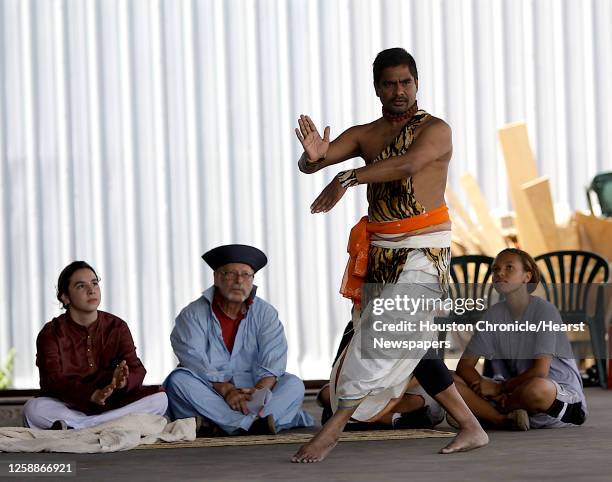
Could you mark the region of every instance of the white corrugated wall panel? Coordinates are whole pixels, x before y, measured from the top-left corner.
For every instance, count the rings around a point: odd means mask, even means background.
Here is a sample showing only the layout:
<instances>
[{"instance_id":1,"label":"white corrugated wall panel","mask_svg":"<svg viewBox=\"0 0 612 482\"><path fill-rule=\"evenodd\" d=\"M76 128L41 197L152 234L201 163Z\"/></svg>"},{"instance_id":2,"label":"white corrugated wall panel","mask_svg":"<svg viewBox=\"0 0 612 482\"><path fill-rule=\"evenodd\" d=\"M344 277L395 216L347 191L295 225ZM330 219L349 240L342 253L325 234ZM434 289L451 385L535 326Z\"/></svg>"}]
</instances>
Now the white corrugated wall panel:
<instances>
[{"instance_id":1,"label":"white corrugated wall panel","mask_svg":"<svg viewBox=\"0 0 612 482\"><path fill-rule=\"evenodd\" d=\"M168 339L176 313L211 283L213 277L199 257L207 249L226 242L254 243L268 253L270 264L257 278L261 294L278 308L289 342L289 370L307 378L326 378L335 347L349 315L349 303L338 295L349 228L366 211L364 187L352 190L330 214L313 216L308 207L340 167L310 176L299 174L295 164L301 150L293 132L298 114L309 113L321 129L330 124L333 138L353 124L370 122L381 112L372 87L371 64L379 49L401 45L415 55L419 68L421 107L447 120L453 128L455 149L449 180L457 192L459 175L467 171L476 176L491 208L502 213L510 207L496 129L507 122L526 120L541 175L550 176L556 202L575 210L585 208L584 187L597 172L612 169L611 111L612 45L612 4L607 0L581 2L548 0L283 0L42 0L34 1L4 0L0 2L0 302L0 360L13 345L18 353L14 385L22 387L37 385L34 339L42 324L60 312L53 293L60 269L74 258L90 260L103 278L103 308L128 320L151 382L160 382L175 363Z\"/></svg>"}]
</instances>

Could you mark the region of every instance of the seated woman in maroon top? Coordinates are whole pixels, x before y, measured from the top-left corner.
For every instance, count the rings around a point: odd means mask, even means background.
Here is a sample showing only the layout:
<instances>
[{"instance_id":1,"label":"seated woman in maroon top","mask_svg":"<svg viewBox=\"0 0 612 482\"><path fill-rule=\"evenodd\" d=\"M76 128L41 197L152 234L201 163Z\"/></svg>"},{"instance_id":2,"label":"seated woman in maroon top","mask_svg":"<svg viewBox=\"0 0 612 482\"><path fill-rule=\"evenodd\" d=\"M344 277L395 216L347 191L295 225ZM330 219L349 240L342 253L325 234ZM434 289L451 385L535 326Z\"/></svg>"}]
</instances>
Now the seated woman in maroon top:
<instances>
[{"instance_id":1,"label":"seated woman in maroon top","mask_svg":"<svg viewBox=\"0 0 612 482\"><path fill-rule=\"evenodd\" d=\"M158 387L141 387L146 371L136 352L130 331L126 323L115 315L97 310L101 300L99 279L93 268L84 261L76 261L65 267L59 277L57 288L57 297L66 312L45 324L38 336L36 363L39 369L42 396L28 401L24 407L25 424L33 428L85 428L115 419L130 413L147 413L163 415L167 408L167 395Z\"/></svg>"}]
</instances>

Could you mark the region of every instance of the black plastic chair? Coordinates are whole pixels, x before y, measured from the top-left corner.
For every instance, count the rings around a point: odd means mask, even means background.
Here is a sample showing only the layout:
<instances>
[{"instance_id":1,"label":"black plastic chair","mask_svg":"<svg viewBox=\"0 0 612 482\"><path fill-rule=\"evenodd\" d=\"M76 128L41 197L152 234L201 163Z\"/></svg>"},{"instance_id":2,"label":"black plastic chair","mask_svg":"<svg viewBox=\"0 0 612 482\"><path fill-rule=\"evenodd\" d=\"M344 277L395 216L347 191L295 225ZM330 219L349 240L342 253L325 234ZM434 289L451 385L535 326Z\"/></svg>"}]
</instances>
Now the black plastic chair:
<instances>
[{"instance_id":1,"label":"black plastic chair","mask_svg":"<svg viewBox=\"0 0 612 482\"><path fill-rule=\"evenodd\" d=\"M598 373L600 387L607 388L606 346L605 339L606 332L603 293L603 284L609 282L609 267L607 261L597 254L586 251L557 251L540 255L535 258L541 273L541 283L548 301L552 302L560 312L562 318L565 323L577 323L584 322L589 326L591 343ZM589 315L590 300L589 296L592 292L595 288L595 308L593 316Z\"/></svg>"},{"instance_id":2,"label":"black plastic chair","mask_svg":"<svg viewBox=\"0 0 612 482\"><path fill-rule=\"evenodd\" d=\"M490 304L493 286L491 282L492 272L491 268L494 258L482 255L466 255L451 258L450 268L449 298L453 300L460 299L487 299L487 309ZM435 317L436 324L450 323L454 322L467 324L479 321L485 310L471 309L461 313L451 312L447 317ZM438 340L442 342L446 340L447 332L440 330ZM437 351L439 358L444 359L445 350L442 348Z\"/></svg>"},{"instance_id":3,"label":"black plastic chair","mask_svg":"<svg viewBox=\"0 0 612 482\"><path fill-rule=\"evenodd\" d=\"M587 200L592 214L597 215L593 206L594 196L601 209L601 214L606 217L612 217L612 172L600 174L594 177L590 185L587 189Z\"/></svg>"}]
</instances>

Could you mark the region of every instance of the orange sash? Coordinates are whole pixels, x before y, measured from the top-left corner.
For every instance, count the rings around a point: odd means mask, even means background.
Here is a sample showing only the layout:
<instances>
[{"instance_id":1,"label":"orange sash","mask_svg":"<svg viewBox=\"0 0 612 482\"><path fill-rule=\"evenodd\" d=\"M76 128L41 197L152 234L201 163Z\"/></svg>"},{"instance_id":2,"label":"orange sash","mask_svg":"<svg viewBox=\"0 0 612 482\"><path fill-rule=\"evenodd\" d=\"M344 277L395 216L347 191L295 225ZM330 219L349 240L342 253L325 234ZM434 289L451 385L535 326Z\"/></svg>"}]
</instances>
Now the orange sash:
<instances>
[{"instance_id":1,"label":"orange sash","mask_svg":"<svg viewBox=\"0 0 612 482\"><path fill-rule=\"evenodd\" d=\"M382 222L369 222L367 216L362 217L356 225L351 229L348 246L349 260L343 278L340 293L345 297L353 300L354 305L360 306L362 286L367 272L368 254L370 243L370 233L383 234L402 234L440 224L450 220L447 206L444 205L418 215L394 221Z\"/></svg>"}]
</instances>

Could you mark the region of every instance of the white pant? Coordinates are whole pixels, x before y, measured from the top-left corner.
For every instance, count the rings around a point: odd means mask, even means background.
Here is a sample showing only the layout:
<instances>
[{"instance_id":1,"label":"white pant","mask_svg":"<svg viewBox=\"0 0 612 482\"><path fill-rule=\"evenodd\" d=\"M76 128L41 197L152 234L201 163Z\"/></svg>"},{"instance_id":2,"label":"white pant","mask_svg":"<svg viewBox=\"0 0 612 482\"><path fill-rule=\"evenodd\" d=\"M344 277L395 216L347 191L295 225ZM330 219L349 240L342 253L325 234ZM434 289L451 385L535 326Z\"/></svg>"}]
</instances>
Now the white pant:
<instances>
[{"instance_id":1,"label":"white pant","mask_svg":"<svg viewBox=\"0 0 612 482\"><path fill-rule=\"evenodd\" d=\"M164 415L167 409L168 402L166 393L160 392L145 397L123 407L95 415L87 415L82 412L68 408L66 404L56 399L48 397L39 397L29 400L24 406L23 412L26 425L31 428L48 429L55 421L62 420L70 427L77 429L86 428L110 421L132 413L142 413L158 415Z\"/></svg>"}]
</instances>

